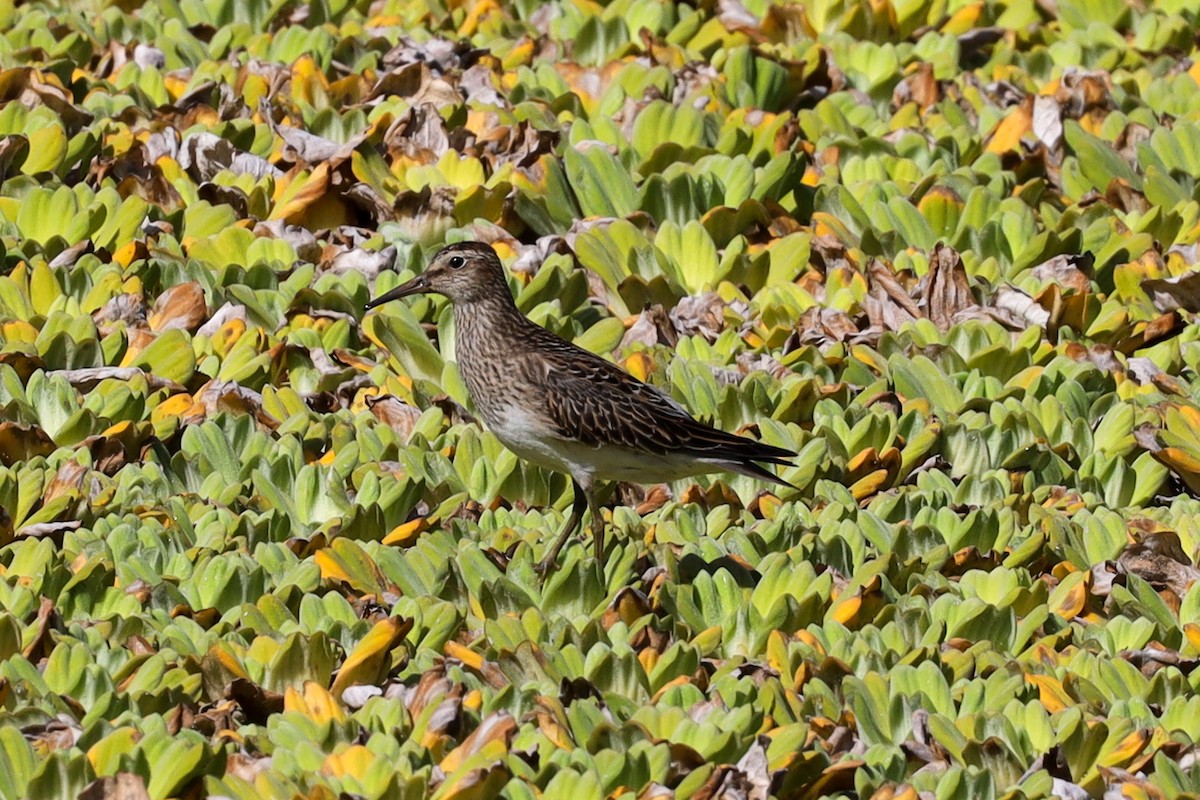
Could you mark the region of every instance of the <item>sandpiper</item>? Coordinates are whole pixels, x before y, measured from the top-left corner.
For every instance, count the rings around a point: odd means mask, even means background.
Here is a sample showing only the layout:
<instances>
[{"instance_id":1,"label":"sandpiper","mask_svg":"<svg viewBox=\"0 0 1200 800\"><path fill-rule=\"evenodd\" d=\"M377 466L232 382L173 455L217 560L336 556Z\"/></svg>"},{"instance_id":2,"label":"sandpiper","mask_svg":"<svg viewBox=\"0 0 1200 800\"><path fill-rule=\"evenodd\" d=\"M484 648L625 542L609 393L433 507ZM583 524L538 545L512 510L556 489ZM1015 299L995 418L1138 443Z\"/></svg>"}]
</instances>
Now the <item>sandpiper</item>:
<instances>
[{"instance_id":1,"label":"sandpiper","mask_svg":"<svg viewBox=\"0 0 1200 800\"><path fill-rule=\"evenodd\" d=\"M452 301L456 326L455 357L473 402L486 425L506 447L531 463L570 475L575 494L571 512L556 542L537 568L544 575L552 569L562 547L581 522L585 508L589 510L596 558L603 560L604 535L595 495L597 481L657 483L724 470L795 488L755 462L790 466L794 452L715 429L693 418L680 404L658 389L640 381L617 366L561 338L526 318L515 306L500 259L490 245L467 241L440 249L422 274L367 303L366 310L417 293L440 293Z\"/></svg>"}]
</instances>

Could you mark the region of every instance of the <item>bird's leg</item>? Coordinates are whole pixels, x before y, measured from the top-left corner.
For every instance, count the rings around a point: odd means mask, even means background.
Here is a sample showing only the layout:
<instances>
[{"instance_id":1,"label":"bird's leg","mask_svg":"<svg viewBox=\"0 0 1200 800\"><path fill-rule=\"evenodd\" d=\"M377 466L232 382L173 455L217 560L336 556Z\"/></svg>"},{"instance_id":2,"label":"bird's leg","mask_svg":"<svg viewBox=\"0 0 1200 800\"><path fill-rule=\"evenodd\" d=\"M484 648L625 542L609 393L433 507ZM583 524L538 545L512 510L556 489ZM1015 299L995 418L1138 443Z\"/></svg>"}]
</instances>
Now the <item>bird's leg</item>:
<instances>
[{"instance_id":1,"label":"bird's leg","mask_svg":"<svg viewBox=\"0 0 1200 800\"><path fill-rule=\"evenodd\" d=\"M605 524L598 501L590 484L586 490L587 503L590 510L590 521L593 537L594 552L597 563L603 565L605 552Z\"/></svg>"},{"instance_id":2,"label":"bird's leg","mask_svg":"<svg viewBox=\"0 0 1200 800\"><path fill-rule=\"evenodd\" d=\"M544 576L548 575L556 565L558 555L570 536L580 524L584 509L588 506L589 492L584 490L576 479L572 478L574 496L570 515L550 551L536 567L537 572Z\"/></svg>"}]
</instances>

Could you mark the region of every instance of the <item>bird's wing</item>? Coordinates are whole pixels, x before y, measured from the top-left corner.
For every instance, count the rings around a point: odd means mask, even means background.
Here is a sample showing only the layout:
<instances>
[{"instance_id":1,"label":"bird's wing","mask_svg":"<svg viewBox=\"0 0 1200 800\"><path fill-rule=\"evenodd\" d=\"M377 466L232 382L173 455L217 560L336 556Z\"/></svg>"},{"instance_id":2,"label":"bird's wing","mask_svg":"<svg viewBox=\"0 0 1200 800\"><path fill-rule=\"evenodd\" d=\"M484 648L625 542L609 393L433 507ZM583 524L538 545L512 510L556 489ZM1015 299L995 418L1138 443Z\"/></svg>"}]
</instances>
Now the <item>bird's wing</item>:
<instances>
[{"instance_id":1,"label":"bird's wing","mask_svg":"<svg viewBox=\"0 0 1200 800\"><path fill-rule=\"evenodd\" d=\"M546 389L548 420L560 437L594 446L614 445L656 453L679 452L704 458L761 461L787 465L794 452L715 429L694 419L682 406L660 390L636 379L613 364L547 332L547 337L537 345L540 375L530 376L542 381Z\"/></svg>"}]
</instances>

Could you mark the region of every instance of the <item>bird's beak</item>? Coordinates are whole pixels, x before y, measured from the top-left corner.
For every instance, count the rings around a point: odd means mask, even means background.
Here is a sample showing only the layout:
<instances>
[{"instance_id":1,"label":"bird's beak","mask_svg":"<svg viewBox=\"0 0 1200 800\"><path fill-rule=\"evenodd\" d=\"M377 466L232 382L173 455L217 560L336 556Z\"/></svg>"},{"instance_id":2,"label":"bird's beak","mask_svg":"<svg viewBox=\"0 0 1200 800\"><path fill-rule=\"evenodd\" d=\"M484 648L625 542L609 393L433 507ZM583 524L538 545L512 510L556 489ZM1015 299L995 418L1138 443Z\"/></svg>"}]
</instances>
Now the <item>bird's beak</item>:
<instances>
[{"instance_id":1,"label":"bird's beak","mask_svg":"<svg viewBox=\"0 0 1200 800\"><path fill-rule=\"evenodd\" d=\"M384 294L368 302L365 307L366 311L391 301L415 294L429 292L429 286L427 278L422 274Z\"/></svg>"}]
</instances>

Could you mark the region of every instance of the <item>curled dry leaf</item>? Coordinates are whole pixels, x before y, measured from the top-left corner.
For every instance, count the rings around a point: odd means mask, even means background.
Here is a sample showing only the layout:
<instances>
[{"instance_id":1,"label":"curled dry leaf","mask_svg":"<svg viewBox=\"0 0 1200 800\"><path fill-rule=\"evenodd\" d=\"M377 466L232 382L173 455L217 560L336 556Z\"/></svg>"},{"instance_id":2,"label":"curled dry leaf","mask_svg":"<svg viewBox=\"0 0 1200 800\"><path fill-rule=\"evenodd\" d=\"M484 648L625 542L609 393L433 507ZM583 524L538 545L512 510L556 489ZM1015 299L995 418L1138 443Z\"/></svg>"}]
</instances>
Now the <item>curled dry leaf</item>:
<instances>
[{"instance_id":1,"label":"curled dry leaf","mask_svg":"<svg viewBox=\"0 0 1200 800\"><path fill-rule=\"evenodd\" d=\"M148 323L151 330L157 332L175 329L194 331L208 318L208 309L203 289L198 282L192 281L175 286L160 295L148 317Z\"/></svg>"},{"instance_id":2,"label":"curled dry leaf","mask_svg":"<svg viewBox=\"0 0 1200 800\"><path fill-rule=\"evenodd\" d=\"M196 330L195 334L211 337L215 335L229 322L237 320L243 323L247 323L247 309L244 305L225 302L210 319Z\"/></svg>"},{"instance_id":3,"label":"curled dry leaf","mask_svg":"<svg viewBox=\"0 0 1200 800\"><path fill-rule=\"evenodd\" d=\"M699 335L711 342L716 340L725 327L724 311L726 304L716 292L708 292L701 295L683 297L669 313L669 317L676 331L682 336Z\"/></svg>"},{"instance_id":4,"label":"curled dry leaf","mask_svg":"<svg viewBox=\"0 0 1200 800\"><path fill-rule=\"evenodd\" d=\"M1138 541L1126 546L1118 557L1116 565L1119 572L1138 575L1157 589L1169 589L1179 596L1183 597L1193 582L1200 578L1200 572L1184 552L1178 534L1168 531L1145 534Z\"/></svg>"},{"instance_id":5,"label":"curled dry leaf","mask_svg":"<svg viewBox=\"0 0 1200 800\"><path fill-rule=\"evenodd\" d=\"M123 293L113 297L101 308L92 314L93 321L103 330L116 323L123 323L128 326L136 328L145 326L147 321L147 308L143 294Z\"/></svg>"},{"instance_id":6,"label":"curled dry leaf","mask_svg":"<svg viewBox=\"0 0 1200 800\"><path fill-rule=\"evenodd\" d=\"M948 330L957 315L978 305L972 293L961 258L955 250L939 243L931 255L929 271L918 290L923 292L923 300L929 319L943 331Z\"/></svg>"},{"instance_id":7,"label":"curled dry leaf","mask_svg":"<svg viewBox=\"0 0 1200 800\"><path fill-rule=\"evenodd\" d=\"M1181 309L1193 312L1200 312L1200 270L1195 270L1173 278L1165 279L1154 278L1143 281L1142 286L1157 309L1164 312Z\"/></svg>"},{"instance_id":8,"label":"curled dry leaf","mask_svg":"<svg viewBox=\"0 0 1200 800\"><path fill-rule=\"evenodd\" d=\"M185 387L174 381L136 367L97 367L68 370L54 370L50 374L64 378L80 391L87 391L105 380L130 381L143 378L151 389L166 389L173 393L185 391Z\"/></svg>"},{"instance_id":9,"label":"curled dry leaf","mask_svg":"<svg viewBox=\"0 0 1200 800\"><path fill-rule=\"evenodd\" d=\"M672 347L678 342L678 335L669 315L661 305L653 304L642 311L626 331L622 338L618 349L623 350L637 343L647 346L662 344Z\"/></svg>"},{"instance_id":10,"label":"curled dry leaf","mask_svg":"<svg viewBox=\"0 0 1200 800\"><path fill-rule=\"evenodd\" d=\"M1059 103L1053 96L1039 96L1034 99L1032 119L1032 130L1036 138L1042 142L1051 153L1059 153L1063 140L1063 132L1062 115Z\"/></svg>"},{"instance_id":11,"label":"curled dry leaf","mask_svg":"<svg viewBox=\"0 0 1200 800\"><path fill-rule=\"evenodd\" d=\"M374 397L367 397L365 402L368 408L375 417L389 426L399 435L402 441L407 441L422 413L420 409L406 403L391 394Z\"/></svg>"},{"instance_id":12,"label":"curled dry leaf","mask_svg":"<svg viewBox=\"0 0 1200 800\"><path fill-rule=\"evenodd\" d=\"M1090 252L1078 255L1070 254L1060 254L1035 267L1030 271L1033 277L1044 283L1054 282L1067 289L1080 293L1091 292L1092 284L1089 275L1093 269L1095 258Z\"/></svg>"},{"instance_id":13,"label":"curled dry leaf","mask_svg":"<svg viewBox=\"0 0 1200 800\"><path fill-rule=\"evenodd\" d=\"M223 171L250 175L257 179L269 176L277 178L283 174L279 169L260 157L237 150L231 142L208 132L195 132L183 139L178 158L180 165L199 183L211 180Z\"/></svg>"},{"instance_id":14,"label":"curled dry leaf","mask_svg":"<svg viewBox=\"0 0 1200 800\"><path fill-rule=\"evenodd\" d=\"M210 417L222 411L252 415L258 423L268 429L275 430L281 423L263 409L263 398L260 393L239 384L230 381L212 380L205 384L195 395L195 402L204 409L206 416Z\"/></svg>"},{"instance_id":15,"label":"curled dry leaf","mask_svg":"<svg viewBox=\"0 0 1200 800\"><path fill-rule=\"evenodd\" d=\"M997 319L1015 330L1022 330L1035 325L1045 327L1050 320L1050 312L1039 305L1033 298L1023 291L1012 286L1006 285L998 288L992 303L992 308Z\"/></svg>"},{"instance_id":16,"label":"curled dry leaf","mask_svg":"<svg viewBox=\"0 0 1200 800\"><path fill-rule=\"evenodd\" d=\"M144 779L139 775L129 772L118 772L117 774L98 778L87 785L79 795L77 800L150 800L150 796Z\"/></svg>"}]
</instances>

